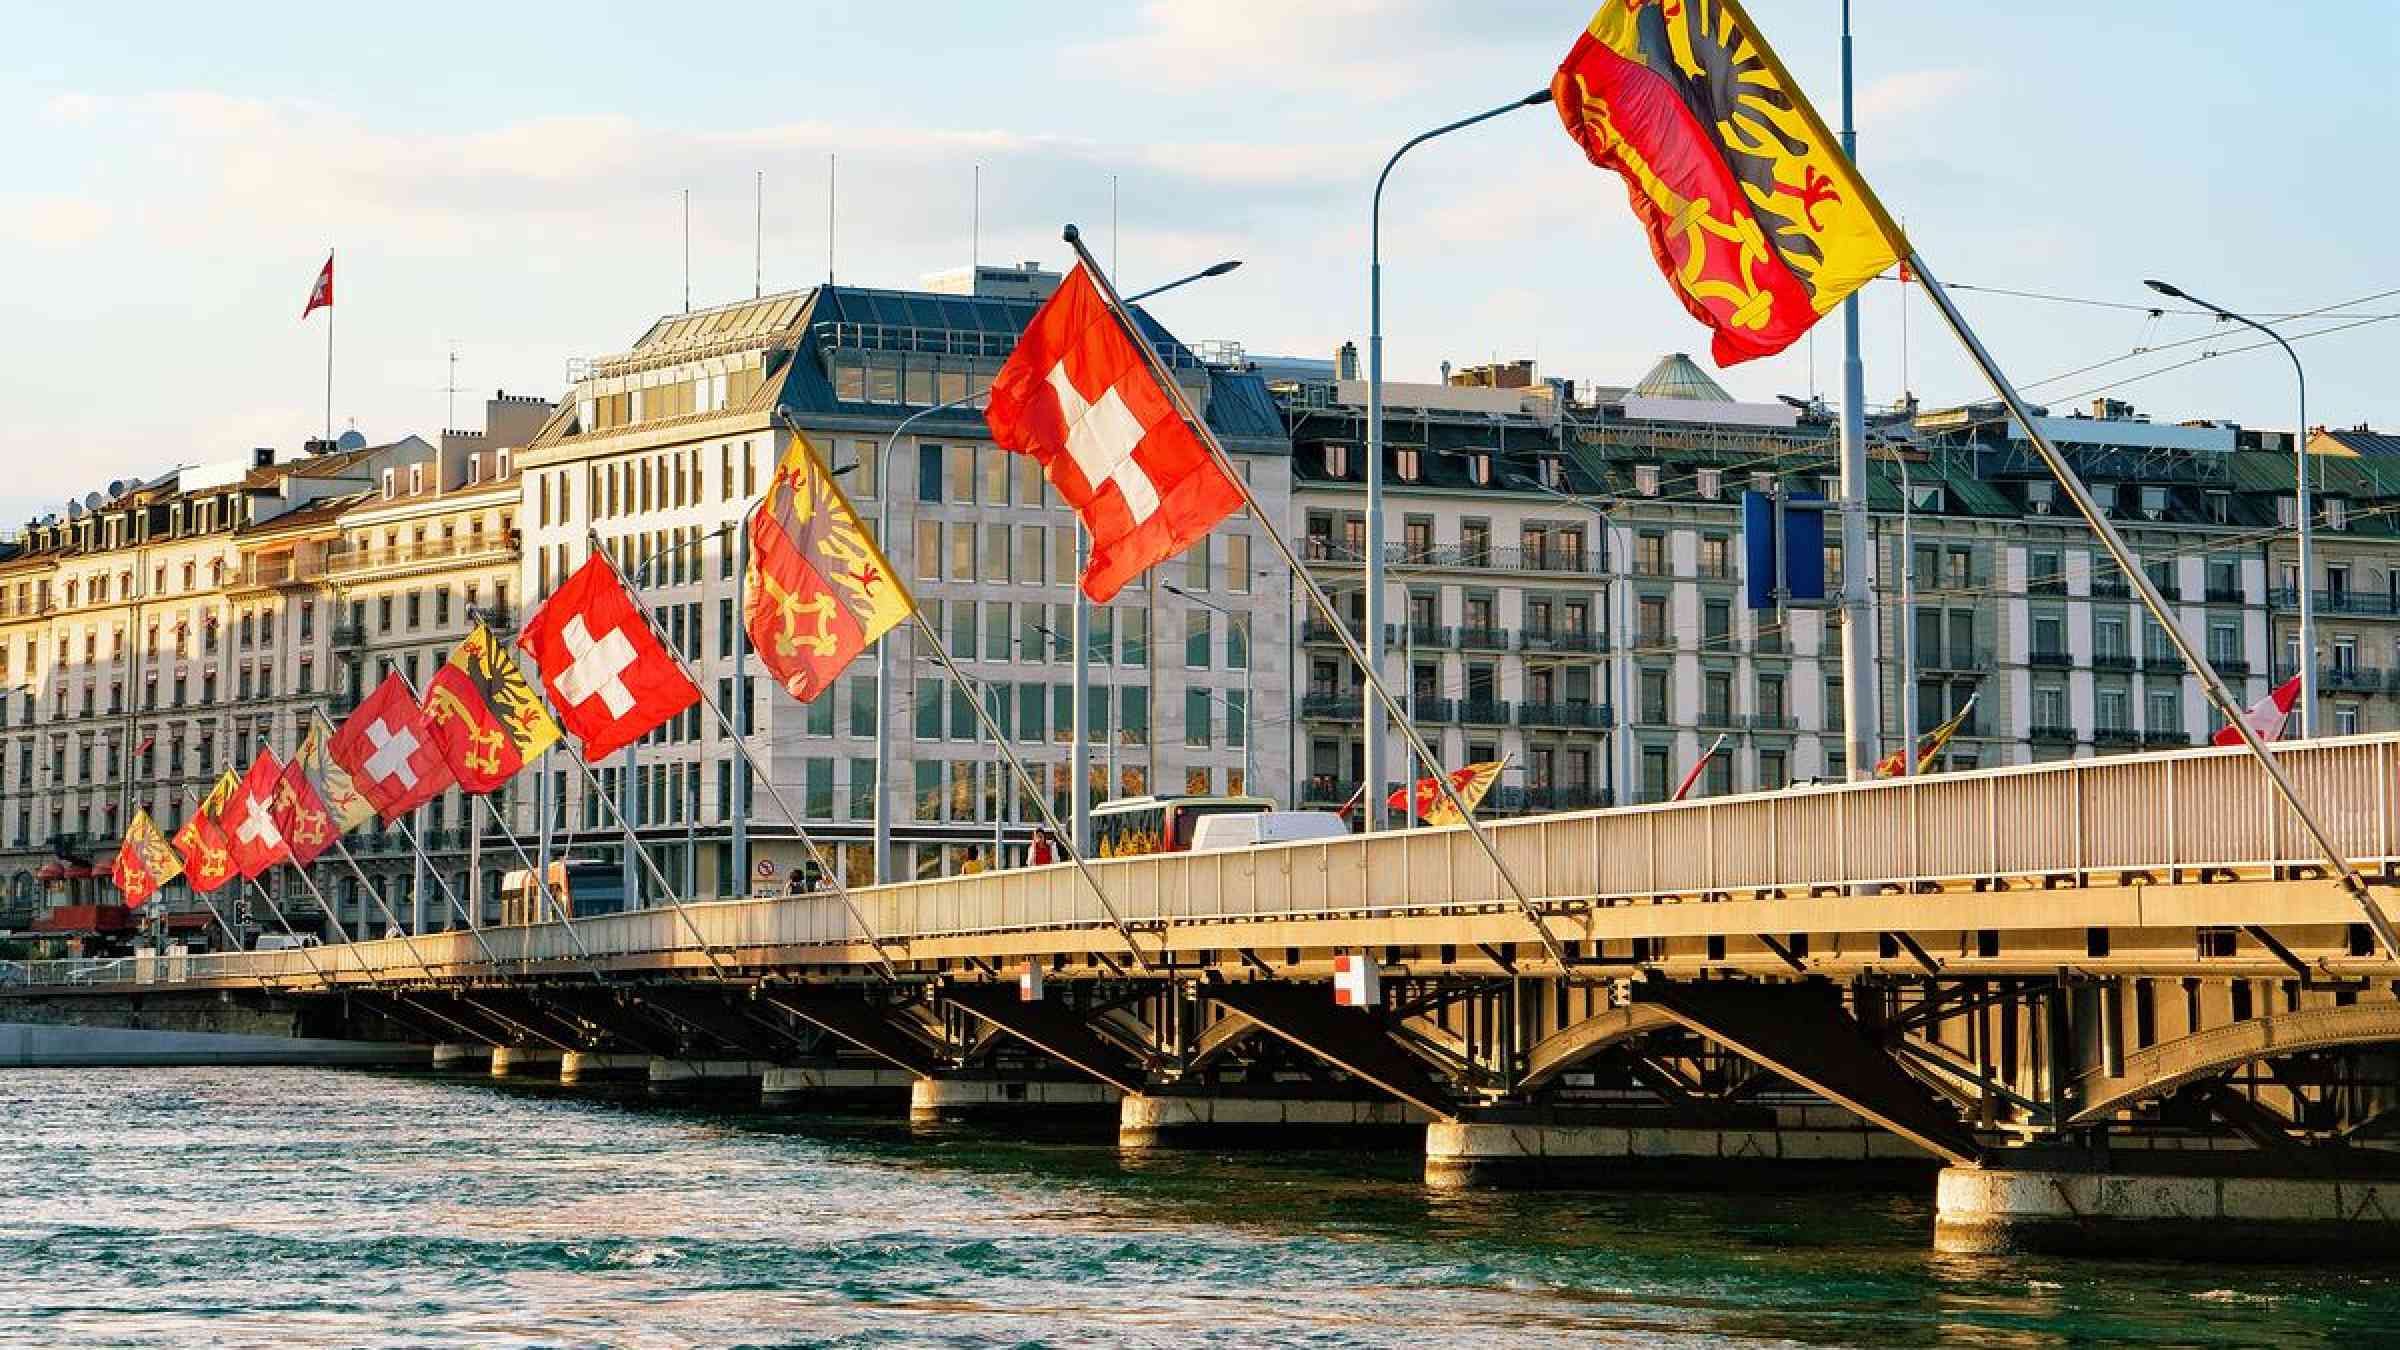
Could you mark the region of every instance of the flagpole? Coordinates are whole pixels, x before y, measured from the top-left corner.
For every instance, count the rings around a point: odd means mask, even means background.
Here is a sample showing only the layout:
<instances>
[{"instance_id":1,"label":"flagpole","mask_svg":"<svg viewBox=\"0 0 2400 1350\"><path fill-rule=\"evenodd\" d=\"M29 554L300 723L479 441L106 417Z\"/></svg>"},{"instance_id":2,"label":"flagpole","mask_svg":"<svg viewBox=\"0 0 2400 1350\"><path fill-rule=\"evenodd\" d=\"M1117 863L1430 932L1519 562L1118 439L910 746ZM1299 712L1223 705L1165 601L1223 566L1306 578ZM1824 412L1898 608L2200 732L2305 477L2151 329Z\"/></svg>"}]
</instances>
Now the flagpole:
<instances>
[{"instance_id":1,"label":"flagpole","mask_svg":"<svg viewBox=\"0 0 2400 1350\"><path fill-rule=\"evenodd\" d=\"M1212 457L1218 469L1236 489L1260 527L1365 679L1374 699L1398 725L1409 747L1435 778L1450 807L1459 814L1551 958L1563 972L1569 968L1566 953L1539 914L1531 898L1482 825L1466 807L1418 729L1404 716L1404 709L1376 670L1318 582L1307 573L1279 525L1257 500L1207 422L1198 415L1150 342L1130 323L1114 285L1084 245L1078 227L1069 224L1062 237L1073 248L1132 345L1140 352L1147 368ZM1382 808L1371 792L1362 807L1370 814ZM1373 788L1377 765L1366 765L1369 788Z\"/></svg>"},{"instance_id":2,"label":"flagpole","mask_svg":"<svg viewBox=\"0 0 2400 1350\"><path fill-rule=\"evenodd\" d=\"M730 741L741 762L764 784L822 874L831 884L835 894L876 954L877 961L888 979L897 979L897 971L885 953L885 944L854 901L833 860L819 845L800 815L783 795L771 776L759 768L745 742L726 713L705 690L701 681L694 678L691 682L701 702L708 709ZM624 586L625 592L653 637L689 679L689 671L660 627L645 600L631 586ZM679 914L684 912L671 887L644 850L642 856ZM623 586L624 579L614 560L598 547L597 533L592 534L593 556L600 558ZM688 914L684 914L685 922L714 967L716 959ZM738 655L747 639L746 631L737 636L736 649ZM583 766L587 779L594 777L579 754L576 761ZM627 826L628 839L638 850L641 846ZM616 813L615 802L608 801L611 812Z\"/></svg>"},{"instance_id":3,"label":"flagpole","mask_svg":"<svg viewBox=\"0 0 2400 1350\"><path fill-rule=\"evenodd\" d=\"M364 893L372 898L376 907L383 915L427 976L431 977L431 967L415 944L414 938L398 921L394 912L364 872L346 846L346 842L338 834L331 846L349 868ZM487 958L491 954L486 947Z\"/></svg>"},{"instance_id":4,"label":"flagpole","mask_svg":"<svg viewBox=\"0 0 2400 1350\"><path fill-rule=\"evenodd\" d=\"M536 893L547 903L582 959L587 963L594 961L590 951L576 931L571 916L563 902L558 899L546 875L536 870ZM477 797L488 810L494 824L523 865L530 869L536 868L536 862L487 796Z\"/></svg>"},{"instance_id":5,"label":"flagpole","mask_svg":"<svg viewBox=\"0 0 2400 1350\"><path fill-rule=\"evenodd\" d=\"M704 935L647 849L643 846L613 799L603 792L596 773L579 754L574 759L583 773L588 788L606 806L611 817L626 835L628 843L660 888L668 903L698 945L698 949L720 982L727 978L726 972Z\"/></svg>"},{"instance_id":6,"label":"flagpole","mask_svg":"<svg viewBox=\"0 0 2400 1350\"><path fill-rule=\"evenodd\" d=\"M2300 796L2294 784L2269 751L2199 645L2194 643L2111 521L2099 509L2083 483L1973 331L1921 254L1911 249L1910 266L1942 318L2022 428L2144 606L2197 677L2205 694L2266 772L2277 794L2299 819L2359 907L2387 956L2400 959L2400 936L2358 872Z\"/></svg>"},{"instance_id":7,"label":"flagpole","mask_svg":"<svg viewBox=\"0 0 2400 1350\"><path fill-rule=\"evenodd\" d=\"M333 438L331 427L332 419L334 352L334 304L330 297L325 307L328 313L327 328L325 391L325 424L324 439L329 443ZM331 273L334 257L334 250L329 248L327 271Z\"/></svg>"},{"instance_id":8,"label":"flagpole","mask_svg":"<svg viewBox=\"0 0 2400 1350\"><path fill-rule=\"evenodd\" d=\"M388 823L397 828L410 845L422 867L423 875L429 876L448 902L452 910L464 924L467 916L465 907L438 868L434 866L418 835L405 819L397 817ZM467 923L468 930L476 935L476 940L495 965L499 959L483 939L479 928ZM422 909L422 892L411 896L418 910ZM412 885L422 887L422 881L412 877Z\"/></svg>"}]
</instances>

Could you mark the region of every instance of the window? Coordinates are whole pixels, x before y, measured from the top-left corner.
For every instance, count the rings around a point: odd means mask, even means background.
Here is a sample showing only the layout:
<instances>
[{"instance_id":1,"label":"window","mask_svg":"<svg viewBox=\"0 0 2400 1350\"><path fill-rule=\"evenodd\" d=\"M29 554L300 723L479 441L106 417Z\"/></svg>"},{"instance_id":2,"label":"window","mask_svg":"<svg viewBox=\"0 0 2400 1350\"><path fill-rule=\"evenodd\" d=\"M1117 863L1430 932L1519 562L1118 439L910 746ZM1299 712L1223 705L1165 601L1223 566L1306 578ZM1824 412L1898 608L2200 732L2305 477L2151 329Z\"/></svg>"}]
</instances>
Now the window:
<instances>
[{"instance_id":1,"label":"window","mask_svg":"<svg viewBox=\"0 0 2400 1350\"><path fill-rule=\"evenodd\" d=\"M1185 702L1185 745L1192 748L1208 748L1212 743L1212 707L1209 691L1198 688L1186 689Z\"/></svg>"},{"instance_id":2,"label":"window","mask_svg":"<svg viewBox=\"0 0 2400 1350\"><path fill-rule=\"evenodd\" d=\"M1700 542L1700 573L1704 578L1725 579L1732 577L1730 542L1726 536L1704 535Z\"/></svg>"},{"instance_id":3,"label":"window","mask_svg":"<svg viewBox=\"0 0 2400 1350\"><path fill-rule=\"evenodd\" d=\"M939 740L942 736L942 682L938 679L921 679L916 681L914 704L914 736L920 740Z\"/></svg>"},{"instance_id":4,"label":"window","mask_svg":"<svg viewBox=\"0 0 2400 1350\"><path fill-rule=\"evenodd\" d=\"M917 500L926 503L941 503L944 499L943 446L933 443L918 443L918 479Z\"/></svg>"},{"instance_id":5,"label":"window","mask_svg":"<svg viewBox=\"0 0 2400 1350\"><path fill-rule=\"evenodd\" d=\"M1643 722L1663 726L1671 721L1669 673L1665 671L1644 669L1639 676L1640 715Z\"/></svg>"},{"instance_id":6,"label":"window","mask_svg":"<svg viewBox=\"0 0 2400 1350\"><path fill-rule=\"evenodd\" d=\"M1188 669L1208 669L1211 664L1211 641L1213 612L1196 609L1186 613L1185 664Z\"/></svg>"},{"instance_id":7,"label":"window","mask_svg":"<svg viewBox=\"0 0 2400 1350\"><path fill-rule=\"evenodd\" d=\"M1420 481L1422 464L1421 451L1415 448L1401 448L1394 451L1394 465L1395 475L1399 482L1412 483Z\"/></svg>"},{"instance_id":8,"label":"window","mask_svg":"<svg viewBox=\"0 0 2400 1350\"><path fill-rule=\"evenodd\" d=\"M939 521L921 519L916 522L915 555L915 575L918 580L940 580L943 555L943 524Z\"/></svg>"},{"instance_id":9,"label":"window","mask_svg":"<svg viewBox=\"0 0 2400 1350\"><path fill-rule=\"evenodd\" d=\"M1635 570L1640 574L1656 576L1668 575L1670 571L1665 534L1657 532L1643 532L1635 538Z\"/></svg>"}]
</instances>

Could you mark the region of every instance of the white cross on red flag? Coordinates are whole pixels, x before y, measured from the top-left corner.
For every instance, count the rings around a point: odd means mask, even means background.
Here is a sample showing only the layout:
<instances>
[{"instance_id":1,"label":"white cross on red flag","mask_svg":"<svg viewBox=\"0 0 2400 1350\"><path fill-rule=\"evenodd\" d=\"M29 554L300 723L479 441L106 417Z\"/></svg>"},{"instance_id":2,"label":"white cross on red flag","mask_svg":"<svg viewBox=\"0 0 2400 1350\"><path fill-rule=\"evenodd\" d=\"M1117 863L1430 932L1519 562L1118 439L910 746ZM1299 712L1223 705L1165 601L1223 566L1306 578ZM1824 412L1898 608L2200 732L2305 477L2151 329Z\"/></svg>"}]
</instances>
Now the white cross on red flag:
<instances>
[{"instance_id":1,"label":"white cross on red flag","mask_svg":"<svg viewBox=\"0 0 2400 1350\"><path fill-rule=\"evenodd\" d=\"M586 762L597 762L692 706L702 696L678 659L657 639L606 556L597 551L542 604L526 625L517 643L538 665L544 690L564 727L581 741Z\"/></svg>"},{"instance_id":2,"label":"white cross on red flag","mask_svg":"<svg viewBox=\"0 0 2400 1350\"><path fill-rule=\"evenodd\" d=\"M1034 315L993 385L985 416L996 444L1037 457L1061 498L1081 516L1092 541L1091 557L1080 584L1089 600L1105 603L1136 575L1183 552L1244 503L1242 494L1184 420L1084 268L1079 265Z\"/></svg>"},{"instance_id":3,"label":"white cross on red flag","mask_svg":"<svg viewBox=\"0 0 2400 1350\"><path fill-rule=\"evenodd\" d=\"M319 308L329 308L334 304L333 289L333 256L330 252L328 257L312 287L301 317L305 320Z\"/></svg>"},{"instance_id":4,"label":"white cross on red flag","mask_svg":"<svg viewBox=\"0 0 2400 1350\"><path fill-rule=\"evenodd\" d=\"M354 786L387 822L416 808L444 790L452 782L453 774L407 682L396 672L389 674L336 731L327 746L331 755L350 775Z\"/></svg>"},{"instance_id":5,"label":"white cross on red flag","mask_svg":"<svg viewBox=\"0 0 2400 1350\"><path fill-rule=\"evenodd\" d=\"M2258 739L2264 742L2273 742L2281 739L2301 691L2301 677L2295 674L2263 698L2246 709L2244 719ZM2211 741L2216 746L2242 745L2239 730L2229 725L2218 729Z\"/></svg>"},{"instance_id":6,"label":"white cross on red flag","mask_svg":"<svg viewBox=\"0 0 2400 1350\"><path fill-rule=\"evenodd\" d=\"M288 843L274 817L274 806L280 785L281 767L270 750L262 748L222 814L222 824L230 842L235 867L245 879L252 879L289 857Z\"/></svg>"}]
</instances>

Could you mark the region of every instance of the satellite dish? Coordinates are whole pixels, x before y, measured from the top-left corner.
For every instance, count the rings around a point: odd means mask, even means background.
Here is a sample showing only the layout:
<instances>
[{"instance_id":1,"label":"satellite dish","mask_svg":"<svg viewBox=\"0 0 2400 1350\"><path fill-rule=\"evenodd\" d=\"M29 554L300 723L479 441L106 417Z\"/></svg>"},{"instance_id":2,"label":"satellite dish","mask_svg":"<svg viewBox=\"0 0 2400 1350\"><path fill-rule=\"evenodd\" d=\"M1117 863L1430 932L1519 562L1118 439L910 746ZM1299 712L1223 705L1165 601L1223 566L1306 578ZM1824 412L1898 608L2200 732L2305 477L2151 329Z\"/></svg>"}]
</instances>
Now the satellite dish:
<instances>
[{"instance_id":1,"label":"satellite dish","mask_svg":"<svg viewBox=\"0 0 2400 1350\"><path fill-rule=\"evenodd\" d=\"M114 479L109 482L107 489L107 495L112 499L121 495L133 485L124 479Z\"/></svg>"},{"instance_id":2,"label":"satellite dish","mask_svg":"<svg viewBox=\"0 0 2400 1350\"><path fill-rule=\"evenodd\" d=\"M80 519L86 513L86 509L81 502L71 500L68 505L68 516L70 520Z\"/></svg>"},{"instance_id":3,"label":"satellite dish","mask_svg":"<svg viewBox=\"0 0 2400 1350\"><path fill-rule=\"evenodd\" d=\"M105 498L97 491L86 494L83 500L84 507L88 510L96 510L104 504Z\"/></svg>"}]
</instances>

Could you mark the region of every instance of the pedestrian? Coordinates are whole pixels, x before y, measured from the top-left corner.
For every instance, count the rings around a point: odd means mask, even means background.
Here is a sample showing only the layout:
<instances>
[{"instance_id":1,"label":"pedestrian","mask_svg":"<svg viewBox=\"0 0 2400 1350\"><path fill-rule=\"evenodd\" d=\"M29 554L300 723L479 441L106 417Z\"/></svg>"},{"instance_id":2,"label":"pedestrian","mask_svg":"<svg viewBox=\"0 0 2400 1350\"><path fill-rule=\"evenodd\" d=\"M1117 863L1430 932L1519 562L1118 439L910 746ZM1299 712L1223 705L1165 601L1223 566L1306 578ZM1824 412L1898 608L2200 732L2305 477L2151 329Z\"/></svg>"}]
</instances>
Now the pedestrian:
<instances>
[{"instance_id":1,"label":"pedestrian","mask_svg":"<svg viewBox=\"0 0 2400 1350\"><path fill-rule=\"evenodd\" d=\"M1055 839L1047 828L1038 828L1035 833L1027 854L1027 866L1046 866L1058 861L1058 852Z\"/></svg>"},{"instance_id":2,"label":"pedestrian","mask_svg":"<svg viewBox=\"0 0 2400 1350\"><path fill-rule=\"evenodd\" d=\"M970 848L959 872L963 876L981 874L987 870L987 865L979 849Z\"/></svg>"}]
</instances>

